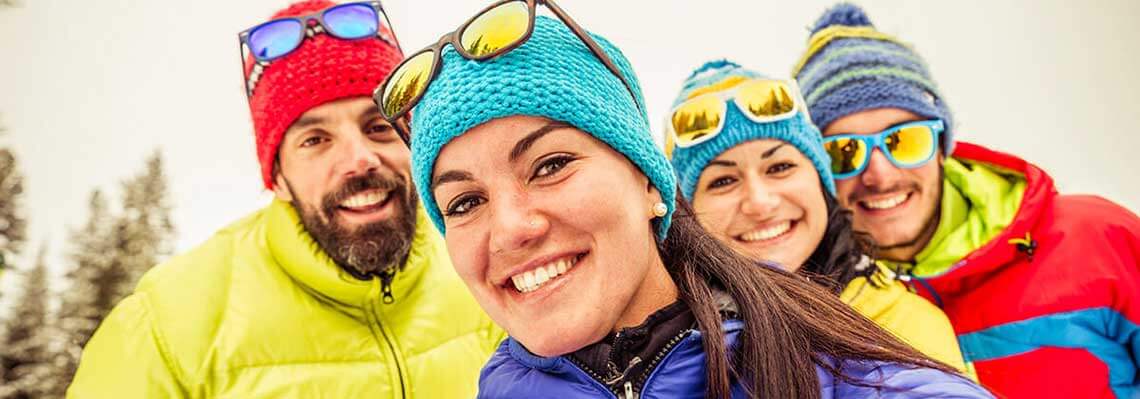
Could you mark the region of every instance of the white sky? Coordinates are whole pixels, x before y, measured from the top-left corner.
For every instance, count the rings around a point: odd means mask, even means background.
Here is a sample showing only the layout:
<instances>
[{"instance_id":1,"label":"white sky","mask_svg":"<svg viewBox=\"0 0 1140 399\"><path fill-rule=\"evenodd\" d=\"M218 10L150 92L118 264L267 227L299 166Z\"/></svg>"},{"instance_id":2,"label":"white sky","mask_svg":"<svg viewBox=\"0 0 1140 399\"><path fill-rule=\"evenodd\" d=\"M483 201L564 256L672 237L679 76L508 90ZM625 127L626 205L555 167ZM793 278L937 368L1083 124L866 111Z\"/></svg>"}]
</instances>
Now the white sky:
<instances>
[{"instance_id":1,"label":"white sky","mask_svg":"<svg viewBox=\"0 0 1140 399\"><path fill-rule=\"evenodd\" d=\"M25 205L31 221L29 251L48 239L60 268L68 230L84 223L86 200L93 187L118 190L118 182L142 169L144 159L156 148L164 152L173 198L178 251L189 249L221 227L268 202L269 195L261 190L236 42L236 32L261 22L288 2L279 0L107 1L22 0L22 7L0 10L0 121L9 131L0 144L14 147L27 181ZM1007 0L937 2L908 0L869 0L861 2L878 28L914 44L927 61L955 113L959 137L1014 153L1048 169L1064 193L1096 193L1140 211L1140 190L1134 164L1140 152L1140 74L1135 73L1140 62L1140 1L1104 0L1094 2ZM625 51L640 78L655 132L687 73L708 59L725 57L773 76L786 76L806 44L807 28L832 1L707 0L703 1L664 1L564 0L560 3L583 27L607 37ZM490 1L386 1L395 30L408 52L419 49L458 25Z\"/></svg>"}]
</instances>

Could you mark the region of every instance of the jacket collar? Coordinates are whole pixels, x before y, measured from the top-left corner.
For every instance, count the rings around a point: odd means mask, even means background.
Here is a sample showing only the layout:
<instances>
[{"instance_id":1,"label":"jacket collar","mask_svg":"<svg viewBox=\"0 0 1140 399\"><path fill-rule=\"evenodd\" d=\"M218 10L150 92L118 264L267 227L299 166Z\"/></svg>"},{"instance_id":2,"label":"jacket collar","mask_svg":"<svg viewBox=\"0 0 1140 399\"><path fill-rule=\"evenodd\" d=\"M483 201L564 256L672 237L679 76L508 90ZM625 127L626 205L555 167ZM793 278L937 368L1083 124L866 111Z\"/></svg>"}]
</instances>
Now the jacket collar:
<instances>
[{"instance_id":1,"label":"jacket collar","mask_svg":"<svg viewBox=\"0 0 1140 399\"><path fill-rule=\"evenodd\" d=\"M366 281L357 279L337 266L304 228L297 213L291 204L275 199L267 208L266 239L269 251L278 265L309 293L349 312L355 316L361 316L362 309L367 309L371 300L380 300L380 280L377 276ZM395 274L391 287L396 304L400 303L401 294L416 289L427 268L432 267L432 258L441 244L438 233L428 221L423 211L420 207L416 214L416 229L411 251L401 270Z\"/></svg>"},{"instance_id":2,"label":"jacket collar","mask_svg":"<svg viewBox=\"0 0 1140 399\"><path fill-rule=\"evenodd\" d=\"M512 358L524 366L546 372L557 373L563 373L569 370L577 370L577 374L587 375L575 366L565 356L544 357L533 354L520 343L512 337L508 337L506 349ZM743 321L736 319L729 319L722 322L723 330L726 336L733 337L743 329L744 325ZM701 332L694 328L686 339L675 347L673 352L686 345L701 345Z\"/></svg>"},{"instance_id":3,"label":"jacket collar","mask_svg":"<svg viewBox=\"0 0 1140 399\"><path fill-rule=\"evenodd\" d=\"M1052 178L1040 168L1018 157L960 141L952 156L959 161L991 168L1003 173L1016 173L1025 178L1026 186L1018 208L1011 221L1002 231L955 263L945 271L930 280L936 290L956 291L963 288L963 279L991 273L997 270L1017 257L1019 249L1013 242L1026 237L1038 223L1042 214L1051 204L1057 194Z\"/></svg>"}]
</instances>

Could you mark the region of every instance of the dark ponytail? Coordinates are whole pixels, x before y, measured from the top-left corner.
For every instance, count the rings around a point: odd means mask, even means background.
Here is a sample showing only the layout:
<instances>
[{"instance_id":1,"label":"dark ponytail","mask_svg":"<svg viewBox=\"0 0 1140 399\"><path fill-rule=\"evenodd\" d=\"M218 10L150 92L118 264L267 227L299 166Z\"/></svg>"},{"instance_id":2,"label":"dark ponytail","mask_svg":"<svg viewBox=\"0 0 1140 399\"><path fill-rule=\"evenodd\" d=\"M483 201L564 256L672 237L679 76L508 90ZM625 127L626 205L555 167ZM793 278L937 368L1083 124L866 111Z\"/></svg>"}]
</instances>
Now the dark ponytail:
<instances>
[{"instance_id":1,"label":"dark ponytail","mask_svg":"<svg viewBox=\"0 0 1140 399\"><path fill-rule=\"evenodd\" d=\"M801 276L768 267L759 267L714 238L701 227L689 205L677 194L677 207L668 238L658 246L664 262L679 289L681 298L691 308L703 337L703 346L707 356L708 398L730 398L732 381L740 381L752 397L775 398L820 398L820 385L815 369L817 365L832 373L837 379L862 384L867 382L853 381L842 372L843 360L863 360L892 362L936 369L949 373L957 373L953 369L923 355L857 313L831 293ZM736 301L738 316L745 326L730 358L724 338L721 315L713 291L724 291Z\"/></svg>"}]
</instances>

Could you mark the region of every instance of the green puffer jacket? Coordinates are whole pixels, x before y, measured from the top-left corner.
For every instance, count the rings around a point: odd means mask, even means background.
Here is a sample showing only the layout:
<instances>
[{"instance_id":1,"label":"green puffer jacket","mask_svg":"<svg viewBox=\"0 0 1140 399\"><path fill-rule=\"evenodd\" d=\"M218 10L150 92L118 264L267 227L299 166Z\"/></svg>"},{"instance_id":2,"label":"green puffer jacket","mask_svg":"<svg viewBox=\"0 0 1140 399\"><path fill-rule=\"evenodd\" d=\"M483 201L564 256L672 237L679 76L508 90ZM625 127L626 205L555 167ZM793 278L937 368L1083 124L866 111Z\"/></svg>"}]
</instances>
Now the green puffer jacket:
<instances>
[{"instance_id":1,"label":"green puffer jacket","mask_svg":"<svg viewBox=\"0 0 1140 399\"><path fill-rule=\"evenodd\" d=\"M407 263L391 282L392 303L385 303L382 280L358 281L339 269L306 233L291 205L275 199L271 205L220 231L201 246L152 269L142 279L134 293L122 301L103 322L86 347L67 397L82 398L357 398L467 398L475 396L478 373L505 335L482 311L454 271L441 238L422 211L418 212L416 237Z\"/></svg>"}]
</instances>

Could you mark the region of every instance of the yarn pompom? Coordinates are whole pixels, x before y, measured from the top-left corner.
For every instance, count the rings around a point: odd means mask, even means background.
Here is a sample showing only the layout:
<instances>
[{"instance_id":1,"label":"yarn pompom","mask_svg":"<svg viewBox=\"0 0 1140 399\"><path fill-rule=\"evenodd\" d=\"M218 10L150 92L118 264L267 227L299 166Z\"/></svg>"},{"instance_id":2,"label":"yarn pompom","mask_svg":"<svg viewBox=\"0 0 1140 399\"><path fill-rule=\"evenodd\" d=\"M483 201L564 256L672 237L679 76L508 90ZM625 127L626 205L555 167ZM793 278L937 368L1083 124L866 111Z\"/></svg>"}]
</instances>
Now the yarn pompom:
<instances>
[{"instance_id":1,"label":"yarn pompom","mask_svg":"<svg viewBox=\"0 0 1140 399\"><path fill-rule=\"evenodd\" d=\"M814 25L812 29L813 34L829 26L837 25L850 26L874 26L869 18L861 8L851 3L841 3L834 6L825 12Z\"/></svg>"}]
</instances>

